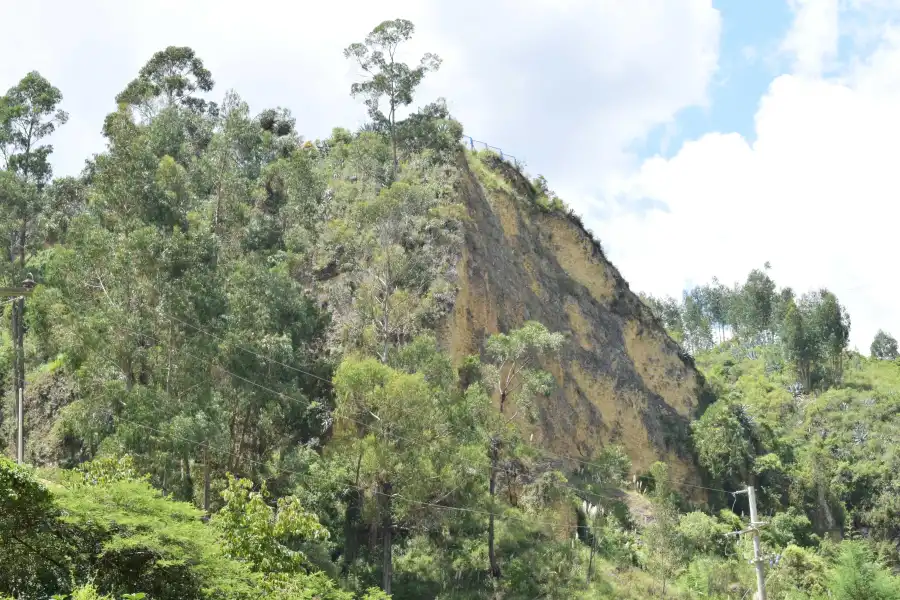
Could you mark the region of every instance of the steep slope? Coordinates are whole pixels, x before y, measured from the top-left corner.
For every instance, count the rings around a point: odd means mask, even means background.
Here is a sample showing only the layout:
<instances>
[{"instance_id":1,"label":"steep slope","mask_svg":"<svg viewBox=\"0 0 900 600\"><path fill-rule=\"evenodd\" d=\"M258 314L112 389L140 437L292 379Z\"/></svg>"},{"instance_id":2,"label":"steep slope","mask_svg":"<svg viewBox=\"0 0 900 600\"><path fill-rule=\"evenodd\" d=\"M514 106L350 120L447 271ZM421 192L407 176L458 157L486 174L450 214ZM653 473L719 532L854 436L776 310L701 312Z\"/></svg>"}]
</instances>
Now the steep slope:
<instances>
[{"instance_id":1,"label":"steep slope","mask_svg":"<svg viewBox=\"0 0 900 600\"><path fill-rule=\"evenodd\" d=\"M535 203L535 189L517 170L494 156L469 153L461 161L462 180L461 187L468 213L462 257L458 266L458 296L443 330L443 339L455 358L479 352L486 335L515 328L528 320L538 320L552 330L568 333L559 362L544 365L557 378L557 392L539 403L539 425L533 439L553 451L588 460L606 442L620 442L627 450L638 472L658 460L668 461L673 477L695 479L697 474L688 439L688 423L702 405L703 379L676 343L670 339L586 231L574 219L558 211L545 210Z\"/></svg>"}]
</instances>

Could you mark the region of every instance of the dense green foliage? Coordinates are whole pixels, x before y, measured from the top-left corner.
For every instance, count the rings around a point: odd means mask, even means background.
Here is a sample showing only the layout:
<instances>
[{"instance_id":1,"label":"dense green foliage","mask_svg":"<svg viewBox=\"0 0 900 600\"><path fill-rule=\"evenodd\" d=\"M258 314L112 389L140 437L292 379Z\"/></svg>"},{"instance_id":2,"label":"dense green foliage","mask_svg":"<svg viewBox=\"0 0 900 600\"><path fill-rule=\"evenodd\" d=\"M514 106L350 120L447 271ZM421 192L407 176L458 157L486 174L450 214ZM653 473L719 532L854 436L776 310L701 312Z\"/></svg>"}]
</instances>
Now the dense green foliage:
<instances>
[{"instance_id":1,"label":"dense green foliage","mask_svg":"<svg viewBox=\"0 0 900 600\"><path fill-rule=\"evenodd\" d=\"M395 50L414 33L411 22L387 21L346 52L368 75L350 91L365 98L372 122L357 133L336 128L326 140L304 141L287 109L270 107L255 115L233 91L212 103L213 76L190 48L170 47L154 55L119 95L103 126L107 149L89 159L81 176L53 179L45 138L66 121L61 92L32 72L0 99L0 219L5 247L4 285L17 285L30 272L38 284L24 311L26 361L19 362L10 335L0 336L1 429L7 448L14 438L14 388L21 369L28 386L26 467L0 458L0 594L17 598L126 599L256 598L341 600L397 598L741 598L753 582L748 539L724 536L745 526L746 502L722 492L751 484L759 489L772 598L898 598L900 465L896 455L899 373L896 339L879 332L869 360L846 350L850 319L834 295L824 289L797 298L758 269L733 289L714 282L690 291L682 300L645 298L660 322L693 353L716 400L693 426L693 449L709 480L706 499L682 491L663 463L636 474L624 450L611 444L592 457L562 457L537 448L524 433L536 406L557 381L538 365L555 361L564 336L535 321L485 339L483 353L455 364L439 345L435 331L454 300L453 278L463 244L462 163L468 159L485 186L508 186L508 165L495 155L466 153L459 143L462 130L440 99L400 120L396 108L411 105L416 85L441 62L430 54L414 69L396 60ZM538 210L568 211L540 176L529 190Z\"/></svg>"},{"instance_id":2,"label":"dense green foliage","mask_svg":"<svg viewBox=\"0 0 900 600\"><path fill-rule=\"evenodd\" d=\"M772 554L790 560L783 567L797 570L775 580L784 597L813 597L830 592L833 597L879 597L877 589L897 588L897 584L879 564L900 567L899 513L892 508L900 480L896 449L900 425L897 420L900 362L896 362L896 341L883 331L873 341L871 359L847 350L851 320L833 293L822 289L797 298L789 287L779 291L764 270L754 270L743 284L728 288L717 282L689 290L680 303L671 298L644 298L660 322L691 350L717 400L693 425L695 451L717 487L735 490L748 483L757 487L761 511L771 516L771 526L764 531L764 544ZM831 548L831 540L858 536L867 543L854 546ZM847 581L859 579L871 587L864 594ZM735 507L746 508L736 496ZM728 497L718 500L727 506Z\"/></svg>"}]
</instances>

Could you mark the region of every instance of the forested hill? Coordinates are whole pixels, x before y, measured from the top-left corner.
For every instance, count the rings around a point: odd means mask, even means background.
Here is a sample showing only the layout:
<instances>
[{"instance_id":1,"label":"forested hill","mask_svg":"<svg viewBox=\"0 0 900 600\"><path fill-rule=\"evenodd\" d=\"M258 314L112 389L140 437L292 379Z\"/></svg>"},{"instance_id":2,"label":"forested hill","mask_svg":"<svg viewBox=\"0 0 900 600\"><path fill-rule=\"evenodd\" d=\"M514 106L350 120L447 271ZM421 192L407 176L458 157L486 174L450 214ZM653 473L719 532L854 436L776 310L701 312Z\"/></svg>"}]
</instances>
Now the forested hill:
<instances>
[{"instance_id":1,"label":"forested hill","mask_svg":"<svg viewBox=\"0 0 900 600\"><path fill-rule=\"evenodd\" d=\"M325 140L304 140L286 108L252 109L233 91L213 103L214 77L189 47L171 47L158 51L123 89L102 125L107 148L88 159L80 176L53 178L51 134L67 122L63 92L33 71L0 96L0 208L6 249L0 379L4 401L0 424L7 458L0 459L0 598L310 599L742 598L754 581L748 538L723 535L746 527L746 500L730 494L748 484L758 487L772 598L896 598L898 551L895 391L900 375L895 341L882 334L872 360L845 351L849 321L835 296L823 292L795 299L760 272L729 292L716 285L696 289L682 301L638 299L576 216L546 185L494 153L463 148L462 128L439 99L401 118L397 110L413 105L416 86L442 62L429 53L414 67L394 61L396 50L414 34L411 22L386 21L344 52L367 76L349 91L365 105L371 120L357 132L338 128ZM24 464L18 465L17 395L24 388Z\"/></svg>"}]
</instances>

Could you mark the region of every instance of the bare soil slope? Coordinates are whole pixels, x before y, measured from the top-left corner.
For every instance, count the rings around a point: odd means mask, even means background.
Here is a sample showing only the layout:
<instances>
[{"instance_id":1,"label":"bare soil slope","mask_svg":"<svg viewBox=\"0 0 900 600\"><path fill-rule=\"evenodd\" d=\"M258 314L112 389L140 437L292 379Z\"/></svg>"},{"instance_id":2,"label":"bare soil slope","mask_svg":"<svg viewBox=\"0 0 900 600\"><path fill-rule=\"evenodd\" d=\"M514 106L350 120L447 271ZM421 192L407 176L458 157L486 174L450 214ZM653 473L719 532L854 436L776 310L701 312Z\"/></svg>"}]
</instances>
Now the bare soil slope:
<instances>
[{"instance_id":1,"label":"bare soil slope","mask_svg":"<svg viewBox=\"0 0 900 600\"><path fill-rule=\"evenodd\" d=\"M697 482L696 464L689 451L689 422L702 404L703 381L689 357L672 341L585 230L572 217L537 206L533 187L517 170L499 160L467 154L461 161L462 191L469 216L461 259L458 264L458 296L441 336L455 359L480 352L487 334L510 330L529 320L538 320L550 329L568 334L559 362L549 362L544 366L554 374L559 388L550 398L539 400L539 421L533 441L557 453L588 460L607 442L617 441L626 448L638 472L660 459L670 464L671 477Z\"/></svg>"}]
</instances>

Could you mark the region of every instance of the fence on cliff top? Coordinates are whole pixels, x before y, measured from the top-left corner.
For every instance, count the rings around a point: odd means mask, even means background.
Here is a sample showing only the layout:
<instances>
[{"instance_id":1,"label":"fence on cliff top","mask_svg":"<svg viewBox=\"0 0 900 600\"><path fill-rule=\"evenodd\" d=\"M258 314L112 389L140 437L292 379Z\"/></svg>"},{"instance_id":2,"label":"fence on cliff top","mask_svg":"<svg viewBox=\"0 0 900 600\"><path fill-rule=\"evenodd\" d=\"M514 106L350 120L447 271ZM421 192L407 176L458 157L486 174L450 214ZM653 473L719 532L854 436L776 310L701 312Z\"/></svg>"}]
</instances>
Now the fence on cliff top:
<instances>
[{"instance_id":1,"label":"fence on cliff top","mask_svg":"<svg viewBox=\"0 0 900 600\"><path fill-rule=\"evenodd\" d=\"M490 145L487 143L482 141L476 140L469 136L463 136L463 141L466 142L471 150L476 150L476 144L485 149L495 151L499 154L501 159L511 160L515 165L524 165L515 156L503 152L501 148Z\"/></svg>"}]
</instances>

